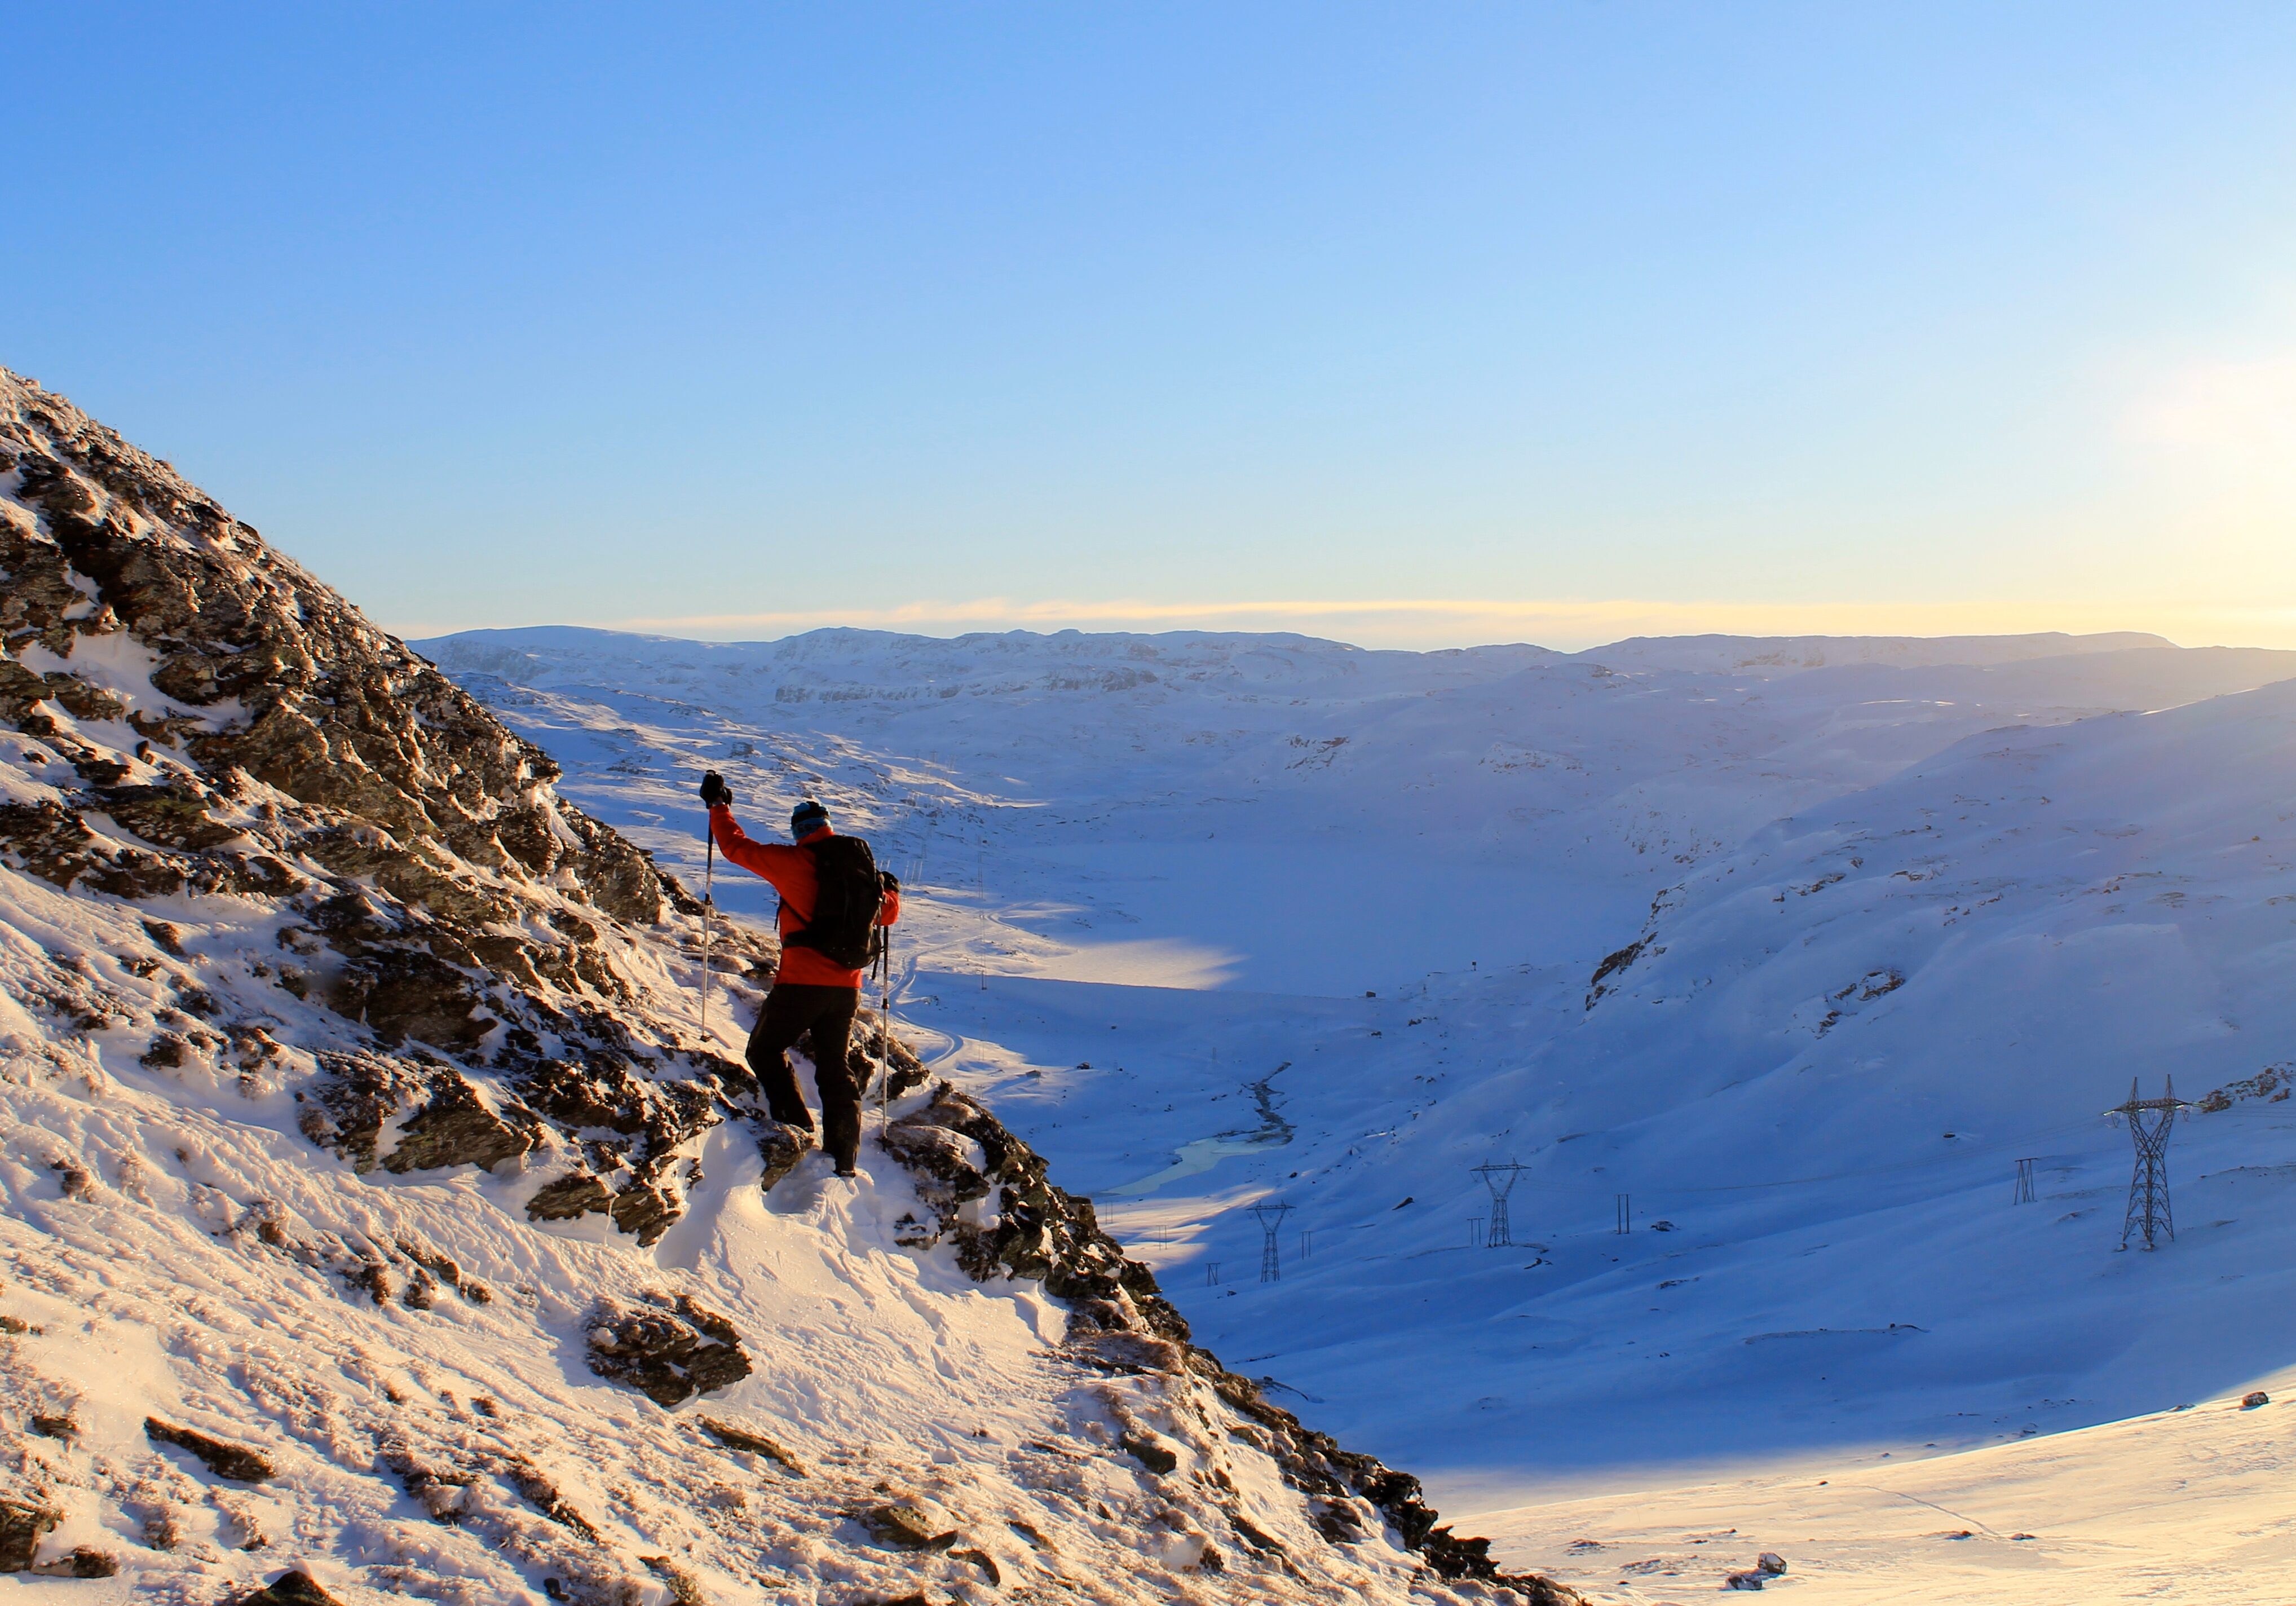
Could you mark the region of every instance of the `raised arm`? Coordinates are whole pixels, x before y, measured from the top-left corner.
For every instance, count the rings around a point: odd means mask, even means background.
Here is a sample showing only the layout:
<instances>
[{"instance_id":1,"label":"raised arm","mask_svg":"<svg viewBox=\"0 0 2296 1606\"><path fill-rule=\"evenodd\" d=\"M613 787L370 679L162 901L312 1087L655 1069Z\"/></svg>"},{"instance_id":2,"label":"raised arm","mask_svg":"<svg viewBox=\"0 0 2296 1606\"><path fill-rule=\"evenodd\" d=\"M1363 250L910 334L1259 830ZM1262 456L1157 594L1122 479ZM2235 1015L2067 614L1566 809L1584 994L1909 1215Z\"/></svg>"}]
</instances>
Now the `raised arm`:
<instances>
[{"instance_id":1,"label":"raised arm","mask_svg":"<svg viewBox=\"0 0 2296 1606\"><path fill-rule=\"evenodd\" d=\"M722 803L710 807L709 815L711 833L718 848L729 862L757 873L782 889L783 875L802 855L801 849L787 845L761 842L749 836L735 822L730 806Z\"/></svg>"}]
</instances>

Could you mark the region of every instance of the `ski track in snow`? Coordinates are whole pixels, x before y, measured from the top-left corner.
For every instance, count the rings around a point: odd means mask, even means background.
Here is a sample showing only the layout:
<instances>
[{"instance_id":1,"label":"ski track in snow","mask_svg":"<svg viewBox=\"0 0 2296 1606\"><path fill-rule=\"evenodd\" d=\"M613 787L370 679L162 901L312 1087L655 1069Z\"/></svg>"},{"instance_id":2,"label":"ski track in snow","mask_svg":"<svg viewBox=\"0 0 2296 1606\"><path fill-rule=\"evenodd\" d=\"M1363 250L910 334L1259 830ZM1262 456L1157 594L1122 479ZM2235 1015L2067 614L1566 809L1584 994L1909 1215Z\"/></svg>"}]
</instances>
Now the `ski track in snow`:
<instances>
[{"instance_id":1,"label":"ski track in snow","mask_svg":"<svg viewBox=\"0 0 2296 1606\"><path fill-rule=\"evenodd\" d=\"M937 1070L993 1105L1160 1274L1203 1340L1316 1425L1426 1477L1436 1502L1593 1598L1644 1601L1707 1588L1775 1548L1810 1598L1892 1602L1988 1581L2025 1601L2272 1600L2296 1546L2269 1499L2279 1406L2235 1408L2291 1362L2292 1105L2262 1095L2181 1118L2169 1156L2180 1236L2161 1253L2118 1252L2131 1146L2099 1111L2171 1073L2187 1099L2296 1061L2296 656L2130 645L2046 655L1972 643L1956 663L1920 643L1889 661L1817 666L1650 643L1567 660L1524 648L1414 656L1275 636L985 636L945 643L846 630L736 646L547 629L473 633L419 646L567 767L561 790L700 883L700 769L724 769L759 835L816 794L906 879L897 1010ZM1516 1160L1512 1248L1472 1243L1492 1205L1472 1166ZM1288 1202L1281 1282L1259 1282L1259 1200ZM738 872L717 880L720 906L762 921L771 893ZM2011 1205L2015 1159L2036 1159L2038 1201ZM1595 987L1596 963L1640 944Z\"/></svg>"}]
</instances>

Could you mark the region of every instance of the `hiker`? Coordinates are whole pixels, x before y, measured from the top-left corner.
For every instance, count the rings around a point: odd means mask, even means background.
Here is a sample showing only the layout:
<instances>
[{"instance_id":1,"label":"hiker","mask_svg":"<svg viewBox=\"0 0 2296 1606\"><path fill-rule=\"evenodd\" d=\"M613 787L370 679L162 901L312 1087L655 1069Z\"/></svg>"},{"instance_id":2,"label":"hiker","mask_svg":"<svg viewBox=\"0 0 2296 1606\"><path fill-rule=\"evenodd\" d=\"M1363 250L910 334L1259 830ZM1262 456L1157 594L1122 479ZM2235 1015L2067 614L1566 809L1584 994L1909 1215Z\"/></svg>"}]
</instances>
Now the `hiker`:
<instances>
[{"instance_id":1,"label":"hiker","mask_svg":"<svg viewBox=\"0 0 2296 1606\"><path fill-rule=\"evenodd\" d=\"M879 872L865 840L835 835L825 807L808 798L793 808L789 826L795 846L759 842L747 835L733 818L731 791L717 771L706 774L700 789L716 844L728 860L767 879L781 896L776 925L782 939L782 962L748 1045L744 1057L761 1086L772 1118L810 1134L815 1127L784 1052L810 1029L816 1083L822 1109L822 1140L840 1177L855 1177L860 1132L860 1088L851 1071L848 1047L865 971L882 940L877 930L898 919L898 885L892 874Z\"/></svg>"}]
</instances>

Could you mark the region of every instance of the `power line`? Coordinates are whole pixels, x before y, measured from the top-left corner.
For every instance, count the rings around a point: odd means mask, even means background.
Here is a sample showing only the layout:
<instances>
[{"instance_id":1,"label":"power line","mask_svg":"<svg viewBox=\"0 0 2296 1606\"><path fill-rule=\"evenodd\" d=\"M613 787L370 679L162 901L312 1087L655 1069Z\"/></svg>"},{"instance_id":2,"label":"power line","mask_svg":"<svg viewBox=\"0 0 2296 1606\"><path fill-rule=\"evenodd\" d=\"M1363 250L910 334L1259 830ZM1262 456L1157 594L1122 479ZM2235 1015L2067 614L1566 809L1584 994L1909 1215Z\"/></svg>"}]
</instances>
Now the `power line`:
<instances>
[{"instance_id":1,"label":"power line","mask_svg":"<svg viewBox=\"0 0 2296 1606\"><path fill-rule=\"evenodd\" d=\"M1898 1172L1927 1169L1979 1154L1997 1151L2045 1137L2090 1127L2088 1118L2021 1134L1988 1143L1969 1145L1952 1154L1874 1166L1856 1170L1810 1176L1734 1184L1665 1187L1652 1190L1664 1197L1755 1191L1855 1180ZM1520 1185L1532 1192L1583 1196L1595 1192L1594 1186L1524 1184Z\"/></svg>"}]
</instances>

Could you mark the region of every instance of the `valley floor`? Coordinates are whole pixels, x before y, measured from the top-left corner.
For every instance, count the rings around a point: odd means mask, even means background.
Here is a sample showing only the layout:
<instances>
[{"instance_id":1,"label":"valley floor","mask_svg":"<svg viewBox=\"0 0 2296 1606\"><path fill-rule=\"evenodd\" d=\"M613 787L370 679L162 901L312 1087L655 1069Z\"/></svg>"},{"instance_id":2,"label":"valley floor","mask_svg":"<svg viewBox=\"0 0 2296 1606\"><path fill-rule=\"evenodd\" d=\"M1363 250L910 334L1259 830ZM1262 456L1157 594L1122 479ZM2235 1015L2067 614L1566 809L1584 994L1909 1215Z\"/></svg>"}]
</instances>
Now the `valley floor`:
<instances>
[{"instance_id":1,"label":"valley floor","mask_svg":"<svg viewBox=\"0 0 2296 1606\"><path fill-rule=\"evenodd\" d=\"M2104 1606L2111 1602L2177 1602L2282 1606L2296 1566L2296 1521L2285 1497L2295 1438L2286 1416L2296 1372L2265 1380L2272 1403L2245 1409L2238 1397L1931 1460L1866 1459L1768 1468L1743 1477L1675 1487L1636 1489L1478 1515L1472 1521L1510 1564L1538 1567L1599 1602L1658 1603L1705 1594L1771 1551L1789 1568L1768 1586L1803 1600L1851 1606L1910 1606L1945 1600L2013 1601L2020 1606Z\"/></svg>"}]
</instances>

